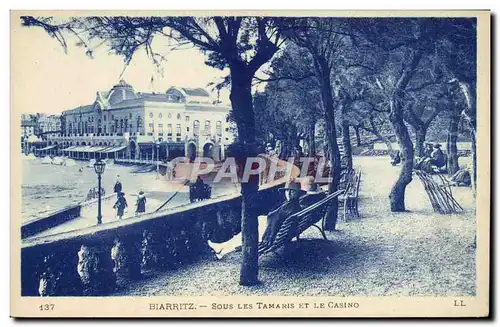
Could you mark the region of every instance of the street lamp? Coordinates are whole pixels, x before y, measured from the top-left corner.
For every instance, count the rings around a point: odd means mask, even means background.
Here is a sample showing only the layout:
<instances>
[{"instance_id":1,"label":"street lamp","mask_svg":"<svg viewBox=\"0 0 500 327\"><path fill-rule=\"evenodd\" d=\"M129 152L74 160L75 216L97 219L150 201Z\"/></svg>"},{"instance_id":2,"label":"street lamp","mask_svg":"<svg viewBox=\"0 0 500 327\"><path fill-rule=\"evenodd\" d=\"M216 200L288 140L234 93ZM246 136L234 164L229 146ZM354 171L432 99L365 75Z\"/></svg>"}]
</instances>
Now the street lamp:
<instances>
[{"instance_id":1,"label":"street lamp","mask_svg":"<svg viewBox=\"0 0 500 327\"><path fill-rule=\"evenodd\" d=\"M98 206L97 225L102 224L101 202L101 176L104 172L106 164L106 163L99 158L94 164L94 168L96 173L98 176Z\"/></svg>"},{"instance_id":2,"label":"street lamp","mask_svg":"<svg viewBox=\"0 0 500 327\"><path fill-rule=\"evenodd\" d=\"M156 179L159 179L159 152L160 142L157 140L155 144L156 144Z\"/></svg>"}]
</instances>

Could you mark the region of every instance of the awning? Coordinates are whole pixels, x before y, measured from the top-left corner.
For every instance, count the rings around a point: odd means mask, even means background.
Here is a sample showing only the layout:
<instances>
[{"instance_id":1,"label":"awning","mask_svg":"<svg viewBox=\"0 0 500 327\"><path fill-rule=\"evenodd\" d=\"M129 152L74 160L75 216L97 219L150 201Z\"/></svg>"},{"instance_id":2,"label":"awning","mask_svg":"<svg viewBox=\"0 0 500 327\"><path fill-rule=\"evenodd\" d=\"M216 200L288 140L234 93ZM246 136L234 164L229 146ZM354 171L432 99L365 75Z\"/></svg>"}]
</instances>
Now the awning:
<instances>
[{"instance_id":1,"label":"awning","mask_svg":"<svg viewBox=\"0 0 500 327\"><path fill-rule=\"evenodd\" d=\"M43 151L52 149L58 146L59 145L50 145L52 146L43 147L45 148L36 149L36 151Z\"/></svg>"},{"instance_id":2,"label":"awning","mask_svg":"<svg viewBox=\"0 0 500 327\"><path fill-rule=\"evenodd\" d=\"M87 146L81 146L79 150L76 151L81 152L91 152L91 150L89 150L93 147L91 146L85 145Z\"/></svg>"},{"instance_id":3,"label":"awning","mask_svg":"<svg viewBox=\"0 0 500 327\"><path fill-rule=\"evenodd\" d=\"M102 152L100 151L110 148L107 146L94 146L89 149L89 152Z\"/></svg>"},{"instance_id":4,"label":"awning","mask_svg":"<svg viewBox=\"0 0 500 327\"><path fill-rule=\"evenodd\" d=\"M62 150L63 151L74 151L75 148L79 148L76 146L71 146Z\"/></svg>"},{"instance_id":5,"label":"awning","mask_svg":"<svg viewBox=\"0 0 500 327\"><path fill-rule=\"evenodd\" d=\"M127 146L120 146L116 147L113 147L106 149L102 151L99 152L101 153L108 153L117 152L127 148Z\"/></svg>"}]
</instances>

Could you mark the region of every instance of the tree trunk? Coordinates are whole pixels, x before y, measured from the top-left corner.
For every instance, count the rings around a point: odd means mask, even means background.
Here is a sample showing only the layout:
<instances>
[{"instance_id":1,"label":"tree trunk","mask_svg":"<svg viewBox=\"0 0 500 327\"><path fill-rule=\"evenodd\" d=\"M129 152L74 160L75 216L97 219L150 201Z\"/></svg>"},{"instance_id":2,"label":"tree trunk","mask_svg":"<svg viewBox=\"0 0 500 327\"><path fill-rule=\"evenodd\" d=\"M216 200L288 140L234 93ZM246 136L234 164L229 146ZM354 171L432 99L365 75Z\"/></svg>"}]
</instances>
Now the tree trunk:
<instances>
[{"instance_id":1,"label":"tree trunk","mask_svg":"<svg viewBox=\"0 0 500 327\"><path fill-rule=\"evenodd\" d=\"M451 175L455 174L459 170L458 157L457 144L458 128L460 120L460 116L456 114L452 114L450 118L448 133L447 140L447 163L448 173Z\"/></svg>"},{"instance_id":2,"label":"tree trunk","mask_svg":"<svg viewBox=\"0 0 500 327\"><path fill-rule=\"evenodd\" d=\"M416 145L415 143L417 156L422 157L424 157L424 150L425 152L424 146L427 130L426 126L419 126L415 128L416 140Z\"/></svg>"},{"instance_id":3,"label":"tree trunk","mask_svg":"<svg viewBox=\"0 0 500 327\"><path fill-rule=\"evenodd\" d=\"M245 164L247 157L256 155L255 146L255 124L252 104L251 85L251 81L253 76L243 64L234 63L230 65L231 77L231 89L230 98L234 115L238 130L238 140L242 147L243 152L239 159ZM242 261L240 273L240 284L246 286L258 284L258 222L256 208L258 204L256 200L258 188L258 179L250 178L248 183L241 183L242 205L242 218L241 222L242 238Z\"/></svg>"},{"instance_id":4,"label":"tree trunk","mask_svg":"<svg viewBox=\"0 0 500 327\"><path fill-rule=\"evenodd\" d=\"M332 193L337 191L340 178L341 166L340 155L337 140L335 121L335 110L334 106L333 95L330 78L330 70L326 62L321 62L316 66L317 72L317 76L320 76L321 94L325 115L325 129L328 145L331 169L330 174L329 192ZM338 202L336 198L332 203L329 209L325 223L325 229L331 231L335 230L338 216Z\"/></svg>"},{"instance_id":5,"label":"tree trunk","mask_svg":"<svg viewBox=\"0 0 500 327\"><path fill-rule=\"evenodd\" d=\"M393 99L390 101L391 111L389 117L398 141L403 157L403 165L399 176L392 188L389 196L390 200L391 212L402 212L406 211L405 206L405 193L406 187L412 180L412 175L414 159L413 145L402 115L402 109L399 103Z\"/></svg>"},{"instance_id":6,"label":"tree trunk","mask_svg":"<svg viewBox=\"0 0 500 327\"><path fill-rule=\"evenodd\" d=\"M477 179L476 152L476 93L476 87L475 83L470 84L465 82L458 82L459 86L463 94L465 99L466 107L462 112L462 114L466 120L471 130L471 138L472 146L471 151L472 159L472 163L471 182L473 191L475 196L477 187L476 183Z\"/></svg>"},{"instance_id":7,"label":"tree trunk","mask_svg":"<svg viewBox=\"0 0 500 327\"><path fill-rule=\"evenodd\" d=\"M316 155L315 135L315 122L313 122L310 127L309 129L308 136L309 154L309 157L315 157Z\"/></svg>"},{"instance_id":8,"label":"tree trunk","mask_svg":"<svg viewBox=\"0 0 500 327\"><path fill-rule=\"evenodd\" d=\"M476 134L471 132L471 146L472 166L471 183L474 196L475 197L476 196L477 184L477 172L476 167L477 167L476 146Z\"/></svg>"},{"instance_id":9,"label":"tree trunk","mask_svg":"<svg viewBox=\"0 0 500 327\"><path fill-rule=\"evenodd\" d=\"M356 138L356 146L360 147L361 145L361 141L359 129L359 126L355 126L357 127L354 127Z\"/></svg>"},{"instance_id":10,"label":"tree trunk","mask_svg":"<svg viewBox=\"0 0 500 327\"><path fill-rule=\"evenodd\" d=\"M352 149L350 139L349 129L349 125L347 121L343 119L342 124L342 134L343 138L342 138L344 149L344 157L346 158L347 162L347 166L350 170L353 166L352 155Z\"/></svg>"}]
</instances>

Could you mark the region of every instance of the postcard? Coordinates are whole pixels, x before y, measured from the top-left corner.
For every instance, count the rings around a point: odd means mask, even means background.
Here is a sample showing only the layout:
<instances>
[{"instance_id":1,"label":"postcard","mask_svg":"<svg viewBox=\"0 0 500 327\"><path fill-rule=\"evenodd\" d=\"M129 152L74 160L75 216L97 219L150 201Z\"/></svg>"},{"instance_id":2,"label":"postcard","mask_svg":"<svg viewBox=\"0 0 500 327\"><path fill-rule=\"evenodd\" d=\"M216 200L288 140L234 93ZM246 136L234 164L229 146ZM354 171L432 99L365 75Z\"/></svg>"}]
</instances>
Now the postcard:
<instances>
[{"instance_id":1,"label":"postcard","mask_svg":"<svg viewBox=\"0 0 500 327\"><path fill-rule=\"evenodd\" d=\"M11 11L11 317L325 317L487 317L490 311L490 11Z\"/></svg>"}]
</instances>

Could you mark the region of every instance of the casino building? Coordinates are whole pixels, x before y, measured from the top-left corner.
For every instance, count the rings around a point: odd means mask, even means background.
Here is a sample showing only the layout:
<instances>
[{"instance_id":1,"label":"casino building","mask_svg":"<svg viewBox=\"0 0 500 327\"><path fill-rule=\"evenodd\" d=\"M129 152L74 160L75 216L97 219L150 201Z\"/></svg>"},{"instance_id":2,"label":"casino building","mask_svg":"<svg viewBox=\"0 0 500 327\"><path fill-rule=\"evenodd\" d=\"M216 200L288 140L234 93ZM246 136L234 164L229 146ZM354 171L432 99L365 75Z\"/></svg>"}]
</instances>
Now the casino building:
<instances>
[{"instance_id":1,"label":"casino building","mask_svg":"<svg viewBox=\"0 0 500 327\"><path fill-rule=\"evenodd\" d=\"M135 92L132 86L122 80L108 92L97 92L95 101L91 104L64 111L61 116L61 134L49 136L47 146L44 150L51 154L65 155L79 159L88 159L97 157L114 158L147 159L170 160L183 155L192 159L198 156L210 157L216 161L224 159L225 146L233 142L233 126L228 121L229 107L211 103L207 92L203 89L173 87L162 93L147 93Z\"/></svg>"}]
</instances>

